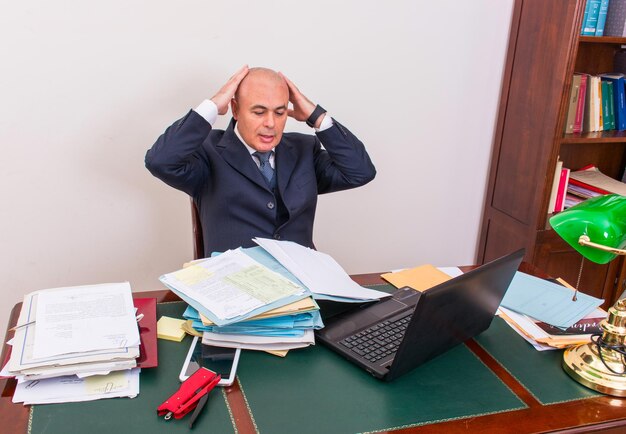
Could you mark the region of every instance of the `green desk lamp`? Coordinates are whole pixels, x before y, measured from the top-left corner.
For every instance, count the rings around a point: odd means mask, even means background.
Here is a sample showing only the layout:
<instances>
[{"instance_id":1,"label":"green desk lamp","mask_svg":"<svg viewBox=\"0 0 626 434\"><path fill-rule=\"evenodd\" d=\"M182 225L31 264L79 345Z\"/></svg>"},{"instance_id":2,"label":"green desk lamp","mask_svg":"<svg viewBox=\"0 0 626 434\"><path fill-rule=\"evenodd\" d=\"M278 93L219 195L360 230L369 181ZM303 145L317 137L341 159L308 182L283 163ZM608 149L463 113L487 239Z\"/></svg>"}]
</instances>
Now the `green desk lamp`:
<instances>
[{"instance_id":1,"label":"green desk lamp","mask_svg":"<svg viewBox=\"0 0 626 434\"><path fill-rule=\"evenodd\" d=\"M626 255L626 197L618 195L607 195L593 198L557 214L550 218L550 224L556 232L560 236L583 256L593 262L605 264L612 260L618 255ZM564 353L563 368L573 379L590 388L606 394L626 397L626 298L618 300L609 310L608 318L600 323L604 333L592 337L592 342L567 349Z\"/></svg>"}]
</instances>

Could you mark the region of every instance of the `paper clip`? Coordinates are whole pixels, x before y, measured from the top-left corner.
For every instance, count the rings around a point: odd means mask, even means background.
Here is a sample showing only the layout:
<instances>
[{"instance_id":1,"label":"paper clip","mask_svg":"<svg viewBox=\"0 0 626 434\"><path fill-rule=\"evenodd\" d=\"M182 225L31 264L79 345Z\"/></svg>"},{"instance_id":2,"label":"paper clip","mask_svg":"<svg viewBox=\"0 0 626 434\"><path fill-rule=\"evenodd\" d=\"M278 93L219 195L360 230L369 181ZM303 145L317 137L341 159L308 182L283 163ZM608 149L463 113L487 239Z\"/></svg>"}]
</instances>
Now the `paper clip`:
<instances>
[{"instance_id":1,"label":"paper clip","mask_svg":"<svg viewBox=\"0 0 626 434\"><path fill-rule=\"evenodd\" d=\"M34 320L23 324L17 325L9 329L9 331L13 331L35 324L36 321Z\"/></svg>"}]
</instances>

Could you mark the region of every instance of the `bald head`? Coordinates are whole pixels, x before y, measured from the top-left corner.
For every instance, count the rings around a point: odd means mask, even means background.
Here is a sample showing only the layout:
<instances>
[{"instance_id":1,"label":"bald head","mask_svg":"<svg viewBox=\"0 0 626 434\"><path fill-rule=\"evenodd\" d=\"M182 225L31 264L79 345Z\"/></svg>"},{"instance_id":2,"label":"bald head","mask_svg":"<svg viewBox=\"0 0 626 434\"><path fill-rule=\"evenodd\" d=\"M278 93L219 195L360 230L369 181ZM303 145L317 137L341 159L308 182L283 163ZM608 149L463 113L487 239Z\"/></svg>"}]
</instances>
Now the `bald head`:
<instances>
[{"instance_id":1,"label":"bald head","mask_svg":"<svg viewBox=\"0 0 626 434\"><path fill-rule=\"evenodd\" d=\"M288 97L288 86L284 79L275 71L268 68L259 67L249 68L248 73L241 82L238 87L234 97L237 101L242 94L247 94L252 89L258 88L258 87L267 89L267 91L282 91L287 93L287 99Z\"/></svg>"},{"instance_id":2,"label":"bald head","mask_svg":"<svg viewBox=\"0 0 626 434\"><path fill-rule=\"evenodd\" d=\"M267 68L251 68L241 82L240 82L231 104L233 115L237 122L237 129L247 144L258 151L265 152L274 148L280 142L287 117L289 98L289 88L284 78L276 72Z\"/></svg>"}]
</instances>

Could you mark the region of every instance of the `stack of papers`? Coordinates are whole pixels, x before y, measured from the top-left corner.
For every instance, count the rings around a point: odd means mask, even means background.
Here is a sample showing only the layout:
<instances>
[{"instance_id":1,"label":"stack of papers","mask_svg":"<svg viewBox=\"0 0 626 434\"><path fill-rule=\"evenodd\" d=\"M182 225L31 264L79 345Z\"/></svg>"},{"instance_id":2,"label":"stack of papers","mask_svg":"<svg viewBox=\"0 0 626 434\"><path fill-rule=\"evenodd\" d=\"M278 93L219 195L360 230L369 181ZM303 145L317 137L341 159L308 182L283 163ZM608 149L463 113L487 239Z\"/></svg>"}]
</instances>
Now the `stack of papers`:
<instances>
[{"instance_id":1,"label":"stack of papers","mask_svg":"<svg viewBox=\"0 0 626 434\"><path fill-rule=\"evenodd\" d=\"M45 380L35 380L19 383L14 393L13 402L22 402L26 405L90 401L94 400L121 397L133 397L139 394L139 369L132 369L123 371L116 371L106 375L96 375L83 378L75 376L66 376L53 378Z\"/></svg>"},{"instance_id":2,"label":"stack of papers","mask_svg":"<svg viewBox=\"0 0 626 434\"><path fill-rule=\"evenodd\" d=\"M566 329L562 329L510 310L500 306L500 317L506 321L512 328L539 351L559 349L563 349L570 346L583 344L589 342L591 334L596 333L601 333L600 322L606 318L607 312L599 308L596 309L590 314Z\"/></svg>"},{"instance_id":3,"label":"stack of papers","mask_svg":"<svg viewBox=\"0 0 626 434\"><path fill-rule=\"evenodd\" d=\"M291 242L262 239L254 239L260 247L232 250L191 264L181 270L164 275L159 279L190 305L184 316L191 321L194 329L203 333L203 343L227 347L271 351L282 351L314 344L313 330L323 327L316 299L332 300L346 302L359 302L387 297L387 293L364 288L352 281L342 268L328 255L303 247Z\"/></svg>"},{"instance_id":4,"label":"stack of papers","mask_svg":"<svg viewBox=\"0 0 626 434\"><path fill-rule=\"evenodd\" d=\"M574 291L570 288L520 272L517 272L500 306L501 316L511 327L538 350L559 349L589 342L591 334L600 332L599 323L606 317L607 313L599 308L603 300L579 292L573 302Z\"/></svg>"},{"instance_id":5,"label":"stack of papers","mask_svg":"<svg viewBox=\"0 0 626 434\"><path fill-rule=\"evenodd\" d=\"M215 324L222 326L238 322L270 310L307 297L308 293L305 288L266 267L248 255L241 249L227 251L217 256L196 262L181 270L161 276L160 281Z\"/></svg>"},{"instance_id":6,"label":"stack of papers","mask_svg":"<svg viewBox=\"0 0 626 434\"><path fill-rule=\"evenodd\" d=\"M317 303L310 297L267 312L245 321L225 326L217 326L189 305L184 314L185 319L192 320L192 327L201 332L230 333L273 336L303 336L305 330L322 328L323 324Z\"/></svg>"},{"instance_id":7,"label":"stack of papers","mask_svg":"<svg viewBox=\"0 0 626 434\"><path fill-rule=\"evenodd\" d=\"M578 195L584 198L613 193L622 195L626 195L626 184L610 177L602 173L597 167L591 165L583 168L577 171L571 172L568 188L568 192Z\"/></svg>"},{"instance_id":8,"label":"stack of papers","mask_svg":"<svg viewBox=\"0 0 626 434\"><path fill-rule=\"evenodd\" d=\"M225 326L218 326L189 306L183 315L192 322L192 327L196 330L203 333L203 343L210 345L258 350L286 350L305 347L314 343L313 330L323 327L318 305L311 297L307 298L267 312L245 321Z\"/></svg>"},{"instance_id":9,"label":"stack of papers","mask_svg":"<svg viewBox=\"0 0 626 434\"><path fill-rule=\"evenodd\" d=\"M12 343L11 355L7 364L3 369L2 375L15 377L18 381L14 402L20 402L27 388L32 389L36 383L38 390L53 390L54 399L63 399L63 391L58 388L63 385L83 383L77 379L95 375L102 376L97 380L109 384L121 384L118 380L106 380L111 372L129 370L137 366L140 340L129 282L121 283L50 289L33 292L25 296ZM103 393L114 392L134 397L138 392L138 374L125 374L125 386L106 389ZM85 388L85 399L97 399L95 391L102 390L97 386ZM58 380L65 376L72 376L70 380ZM45 401L46 394L40 393L40 397ZM27 402L34 403L31 395ZM96 384L91 379L88 384Z\"/></svg>"}]
</instances>

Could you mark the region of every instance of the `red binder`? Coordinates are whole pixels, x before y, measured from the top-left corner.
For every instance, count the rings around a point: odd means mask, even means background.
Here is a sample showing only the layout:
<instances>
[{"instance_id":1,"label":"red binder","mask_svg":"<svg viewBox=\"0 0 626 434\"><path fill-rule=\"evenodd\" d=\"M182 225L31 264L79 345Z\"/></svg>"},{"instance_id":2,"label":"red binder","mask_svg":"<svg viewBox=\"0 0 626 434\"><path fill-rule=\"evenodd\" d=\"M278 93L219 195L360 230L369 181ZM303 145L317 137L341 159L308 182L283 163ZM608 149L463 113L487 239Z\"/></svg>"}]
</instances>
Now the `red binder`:
<instances>
[{"instance_id":1,"label":"red binder","mask_svg":"<svg viewBox=\"0 0 626 434\"><path fill-rule=\"evenodd\" d=\"M156 367L158 364L157 341L156 298L134 298L133 302L137 310L137 315L143 314L143 318L138 323L140 334L140 354L137 360L137 367L144 368Z\"/></svg>"}]
</instances>

